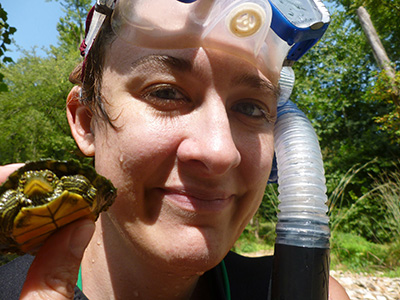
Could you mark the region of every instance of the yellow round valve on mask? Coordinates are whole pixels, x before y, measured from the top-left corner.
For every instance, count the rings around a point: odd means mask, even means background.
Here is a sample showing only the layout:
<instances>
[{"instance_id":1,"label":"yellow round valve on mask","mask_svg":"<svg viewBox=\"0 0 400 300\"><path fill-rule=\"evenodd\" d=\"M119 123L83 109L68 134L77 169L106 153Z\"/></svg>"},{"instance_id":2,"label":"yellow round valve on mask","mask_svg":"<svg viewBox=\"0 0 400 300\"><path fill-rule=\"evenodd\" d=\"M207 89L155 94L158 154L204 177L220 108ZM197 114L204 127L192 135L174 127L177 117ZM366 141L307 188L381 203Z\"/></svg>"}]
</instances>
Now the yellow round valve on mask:
<instances>
[{"instance_id":1,"label":"yellow round valve on mask","mask_svg":"<svg viewBox=\"0 0 400 300\"><path fill-rule=\"evenodd\" d=\"M248 37L258 32L258 31L262 26L266 19L264 10L258 5L253 3L247 3L240 5L233 10L231 12L227 17L228 26L230 31L237 37Z\"/></svg>"}]
</instances>

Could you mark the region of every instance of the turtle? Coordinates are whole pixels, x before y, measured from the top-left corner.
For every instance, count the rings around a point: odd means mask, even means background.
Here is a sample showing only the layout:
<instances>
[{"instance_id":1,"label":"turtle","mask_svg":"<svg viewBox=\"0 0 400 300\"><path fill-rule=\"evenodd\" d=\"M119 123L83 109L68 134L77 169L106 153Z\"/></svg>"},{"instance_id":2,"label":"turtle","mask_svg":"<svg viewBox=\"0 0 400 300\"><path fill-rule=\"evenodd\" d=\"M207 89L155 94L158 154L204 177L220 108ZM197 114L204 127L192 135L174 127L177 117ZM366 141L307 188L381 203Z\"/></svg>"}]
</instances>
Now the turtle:
<instances>
[{"instance_id":1,"label":"turtle","mask_svg":"<svg viewBox=\"0 0 400 300\"><path fill-rule=\"evenodd\" d=\"M24 166L13 172L0 187L0 253L15 253L20 255L26 253L35 254L47 237L61 227L82 217L88 217L95 221L101 212L106 211L112 204L116 197L116 189L110 180L98 174L93 167L85 166L74 160L64 161L49 159L43 159L38 161L27 162Z\"/></svg>"}]
</instances>

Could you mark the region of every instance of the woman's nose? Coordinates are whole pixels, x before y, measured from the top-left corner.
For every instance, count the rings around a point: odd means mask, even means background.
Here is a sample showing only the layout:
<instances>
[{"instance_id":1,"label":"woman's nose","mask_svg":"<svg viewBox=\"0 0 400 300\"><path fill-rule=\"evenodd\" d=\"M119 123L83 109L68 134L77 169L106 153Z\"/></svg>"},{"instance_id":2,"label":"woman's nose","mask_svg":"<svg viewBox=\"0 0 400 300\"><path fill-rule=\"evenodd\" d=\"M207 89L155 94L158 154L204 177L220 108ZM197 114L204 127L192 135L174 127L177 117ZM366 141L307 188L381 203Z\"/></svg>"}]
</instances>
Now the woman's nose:
<instances>
[{"instance_id":1,"label":"woman's nose","mask_svg":"<svg viewBox=\"0 0 400 300\"><path fill-rule=\"evenodd\" d=\"M185 163L190 163L200 171L211 176L216 175L223 175L231 169L237 167L241 161L241 156L236 144L225 106L220 103L220 105L205 105L205 107L199 108L190 118L190 126L188 126L185 136L178 148L177 155L179 161Z\"/></svg>"}]
</instances>

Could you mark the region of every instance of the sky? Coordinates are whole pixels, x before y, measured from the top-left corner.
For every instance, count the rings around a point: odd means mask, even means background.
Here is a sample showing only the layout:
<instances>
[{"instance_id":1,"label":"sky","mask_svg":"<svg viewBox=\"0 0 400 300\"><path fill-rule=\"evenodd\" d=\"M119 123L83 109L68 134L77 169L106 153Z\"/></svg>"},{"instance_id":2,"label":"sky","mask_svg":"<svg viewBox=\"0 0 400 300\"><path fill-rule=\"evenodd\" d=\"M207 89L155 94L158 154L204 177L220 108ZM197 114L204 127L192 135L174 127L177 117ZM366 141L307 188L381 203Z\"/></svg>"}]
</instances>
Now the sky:
<instances>
[{"instance_id":1,"label":"sky","mask_svg":"<svg viewBox=\"0 0 400 300\"><path fill-rule=\"evenodd\" d=\"M36 49L38 56L45 53L40 49L44 47L48 48L51 45L57 45L57 38L58 34L56 27L59 19L63 14L62 8L60 4L54 1L48 2L44 0L1 0L1 4L2 6L8 14L8 24L11 26L16 27L17 31L10 37L14 40L15 44L7 46L10 51L6 51L6 56L12 57L15 62L21 55L21 51L17 47L30 51L35 46L39 47Z\"/></svg>"}]
</instances>

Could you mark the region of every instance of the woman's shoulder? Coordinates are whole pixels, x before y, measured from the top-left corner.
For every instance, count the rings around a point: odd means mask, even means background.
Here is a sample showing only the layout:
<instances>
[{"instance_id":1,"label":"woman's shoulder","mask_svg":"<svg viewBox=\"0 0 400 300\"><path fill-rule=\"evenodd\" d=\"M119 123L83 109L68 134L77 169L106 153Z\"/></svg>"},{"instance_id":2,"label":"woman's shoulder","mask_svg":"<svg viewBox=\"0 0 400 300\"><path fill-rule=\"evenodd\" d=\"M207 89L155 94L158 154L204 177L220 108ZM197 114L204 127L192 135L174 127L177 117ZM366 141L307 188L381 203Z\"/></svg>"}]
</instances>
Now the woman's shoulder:
<instances>
[{"instance_id":1,"label":"woman's shoulder","mask_svg":"<svg viewBox=\"0 0 400 300\"><path fill-rule=\"evenodd\" d=\"M272 256L255 257L255 258L243 256L230 251L224 260L229 280L232 296L236 295L238 299L267 299L270 283L273 260Z\"/></svg>"},{"instance_id":2,"label":"woman's shoulder","mask_svg":"<svg viewBox=\"0 0 400 300\"><path fill-rule=\"evenodd\" d=\"M33 261L34 256L28 255L23 255L0 267L0 299L14 300L18 300L29 269ZM75 295L74 300L87 300L87 299L78 287L75 287Z\"/></svg>"},{"instance_id":3,"label":"woman's shoulder","mask_svg":"<svg viewBox=\"0 0 400 300\"><path fill-rule=\"evenodd\" d=\"M0 294L0 299L7 299L11 300L15 299L19 299L20 292L24 283L27 273L32 262L34 257L30 255L25 255L19 257L8 263L0 267L0 287L1 285Z\"/></svg>"},{"instance_id":4,"label":"woman's shoulder","mask_svg":"<svg viewBox=\"0 0 400 300\"><path fill-rule=\"evenodd\" d=\"M246 273L250 272L251 274L258 273L263 273L268 274L271 272L273 260L273 256L269 256L251 257L244 256L234 252L230 251L225 258L224 261L227 266L230 265L236 269L240 269L240 271Z\"/></svg>"}]
</instances>

